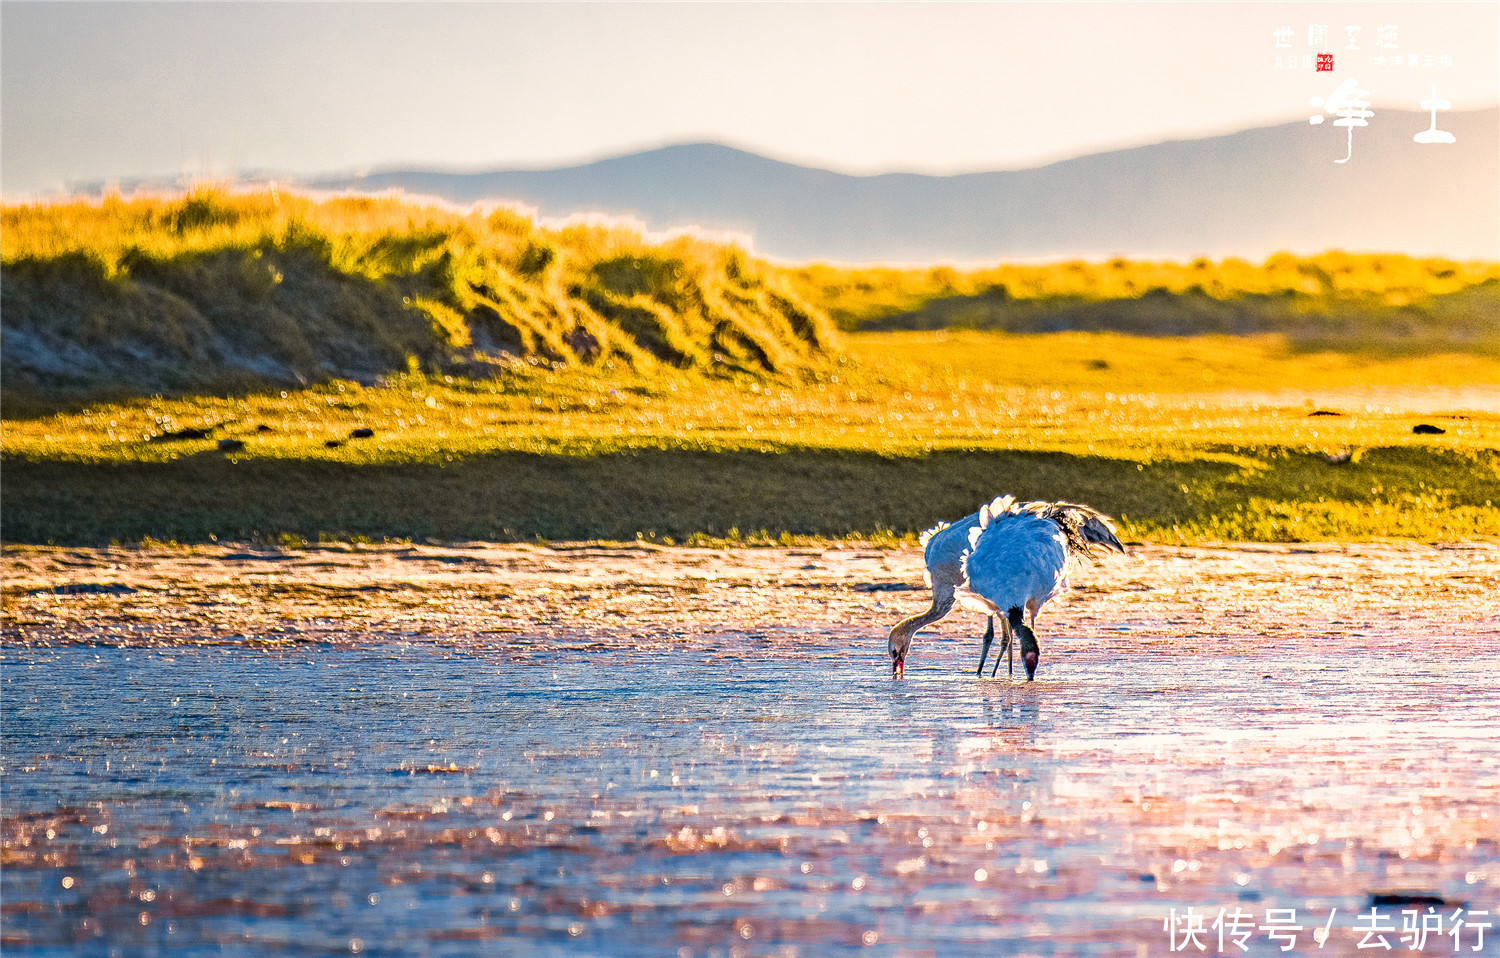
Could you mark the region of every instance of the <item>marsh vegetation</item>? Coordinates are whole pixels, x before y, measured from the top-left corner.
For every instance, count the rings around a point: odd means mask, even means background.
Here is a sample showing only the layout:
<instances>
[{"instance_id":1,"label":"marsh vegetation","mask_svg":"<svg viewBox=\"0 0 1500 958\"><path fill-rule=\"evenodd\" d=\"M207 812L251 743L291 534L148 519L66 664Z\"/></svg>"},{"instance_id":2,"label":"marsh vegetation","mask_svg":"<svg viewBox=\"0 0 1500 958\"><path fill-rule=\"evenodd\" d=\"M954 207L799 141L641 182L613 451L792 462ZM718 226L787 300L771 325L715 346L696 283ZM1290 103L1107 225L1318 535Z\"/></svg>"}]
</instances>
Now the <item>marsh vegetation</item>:
<instances>
[{"instance_id":1,"label":"marsh vegetation","mask_svg":"<svg viewBox=\"0 0 1500 958\"><path fill-rule=\"evenodd\" d=\"M461 212L398 200L201 192L175 199L119 199L4 210L6 540L34 542L385 539L619 539L790 542L806 538L907 539L936 519L965 514L996 491L1086 501L1122 519L1127 536L1164 540L1321 540L1392 536L1445 540L1500 535L1500 362L1499 265L1346 254L1181 264L1124 262L1011 265L976 271L777 266L689 236L655 241L599 223L546 229L509 210Z\"/></svg>"}]
</instances>

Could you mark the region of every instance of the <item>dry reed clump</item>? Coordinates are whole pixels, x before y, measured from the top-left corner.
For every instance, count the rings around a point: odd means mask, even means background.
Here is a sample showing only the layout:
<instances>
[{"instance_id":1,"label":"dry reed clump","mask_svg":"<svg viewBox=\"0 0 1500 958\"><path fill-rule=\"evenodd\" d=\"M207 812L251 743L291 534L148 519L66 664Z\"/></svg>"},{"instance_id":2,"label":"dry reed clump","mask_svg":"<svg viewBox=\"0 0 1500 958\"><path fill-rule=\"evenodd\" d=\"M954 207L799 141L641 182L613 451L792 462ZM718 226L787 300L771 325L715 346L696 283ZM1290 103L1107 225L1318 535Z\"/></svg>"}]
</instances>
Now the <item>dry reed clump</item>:
<instances>
[{"instance_id":1,"label":"dry reed clump","mask_svg":"<svg viewBox=\"0 0 1500 958\"><path fill-rule=\"evenodd\" d=\"M178 198L144 197L6 207L3 212L4 377L8 394L137 393L233 389L244 383L305 383L339 376L367 382L392 371L481 372L522 361L628 367L647 372L657 363L713 374L796 375L820 366L836 335L826 316L803 304L777 274L747 259L741 251L684 236L654 245L629 229L587 224L547 230L512 210L462 213L390 197L315 198L271 190L243 195L203 188Z\"/></svg>"}]
</instances>

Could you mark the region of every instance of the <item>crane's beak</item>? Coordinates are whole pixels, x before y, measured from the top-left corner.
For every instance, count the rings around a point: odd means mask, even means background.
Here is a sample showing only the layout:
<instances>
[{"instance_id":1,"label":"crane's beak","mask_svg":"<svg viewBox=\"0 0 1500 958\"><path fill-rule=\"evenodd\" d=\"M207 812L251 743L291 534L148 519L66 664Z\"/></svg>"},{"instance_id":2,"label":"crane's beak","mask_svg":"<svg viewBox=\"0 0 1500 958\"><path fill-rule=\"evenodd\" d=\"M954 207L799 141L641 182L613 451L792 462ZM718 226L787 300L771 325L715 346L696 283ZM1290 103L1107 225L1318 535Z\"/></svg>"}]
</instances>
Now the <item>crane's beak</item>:
<instances>
[{"instance_id":1,"label":"crane's beak","mask_svg":"<svg viewBox=\"0 0 1500 958\"><path fill-rule=\"evenodd\" d=\"M892 651L892 678L904 678L904 673L905 656L903 653Z\"/></svg>"}]
</instances>

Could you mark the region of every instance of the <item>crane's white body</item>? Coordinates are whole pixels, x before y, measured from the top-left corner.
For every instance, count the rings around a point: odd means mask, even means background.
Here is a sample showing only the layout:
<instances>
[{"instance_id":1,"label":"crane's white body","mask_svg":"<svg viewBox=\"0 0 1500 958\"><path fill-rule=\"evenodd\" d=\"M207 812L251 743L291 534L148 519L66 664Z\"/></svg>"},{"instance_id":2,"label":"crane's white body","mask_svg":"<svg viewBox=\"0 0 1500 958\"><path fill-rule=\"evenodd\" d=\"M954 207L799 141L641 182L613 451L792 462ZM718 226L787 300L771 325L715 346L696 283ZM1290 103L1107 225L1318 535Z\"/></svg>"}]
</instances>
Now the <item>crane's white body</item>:
<instances>
[{"instance_id":1,"label":"crane's white body","mask_svg":"<svg viewBox=\"0 0 1500 958\"><path fill-rule=\"evenodd\" d=\"M1044 604L1067 590L1069 555L1066 535L1057 522L1031 511L1017 510L1004 512L991 518L987 525L971 528L969 548L962 561L963 579L955 590L956 600L963 606L988 615L1005 616L1012 607L1024 610L1033 621Z\"/></svg>"}]
</instances>

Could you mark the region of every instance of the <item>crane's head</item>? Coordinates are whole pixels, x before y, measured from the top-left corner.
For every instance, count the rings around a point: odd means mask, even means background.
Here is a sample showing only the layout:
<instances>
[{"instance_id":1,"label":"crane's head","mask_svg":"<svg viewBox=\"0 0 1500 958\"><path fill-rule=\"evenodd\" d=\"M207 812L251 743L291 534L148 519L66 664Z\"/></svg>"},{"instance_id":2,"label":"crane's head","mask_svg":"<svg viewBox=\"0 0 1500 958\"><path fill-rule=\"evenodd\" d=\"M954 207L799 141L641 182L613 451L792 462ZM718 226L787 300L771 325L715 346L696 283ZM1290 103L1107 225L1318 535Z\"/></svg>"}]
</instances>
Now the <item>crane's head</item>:
<instances>
[{"instance_id":1,"label":"crane's head","mask_svg":"<svg viewBox=\"0 0 1500 958\"><path fill-rule=\"evenodd\" d=\"M899 623L890 630L888 642L888 648L892 661L892 678L904 677L904 667L912 636L919 626L917 616Z\"/></svg>"},{"instance_id":2,"label":"crane's head","mask_svg":"<svg viewBox=\"0 0 1500 958\"><path fill-rule=\"evenodd\" d=\"M1033 682L1035 671L1039 664L1040 650L1034 631L1026 625L1023 610L1020 606L1013 606L1007 611L1006 618L1013 637L1014 645L1019 645L1028 680Z\"/></svg>"},{"instance_id":3,"label":"crane's head","mask_svg":"<svg viewBox=\"0 0 1500 958\"><path fill-rule=\"evenodd\" d=\"M1039 644L1032 629L1022 623L1021 625L1013 626L1018 635L1022 658L1027 674L1027 681L1033 681L1035 672L1039 663L1040 653Z\"/></svg>"}]
</instances>

